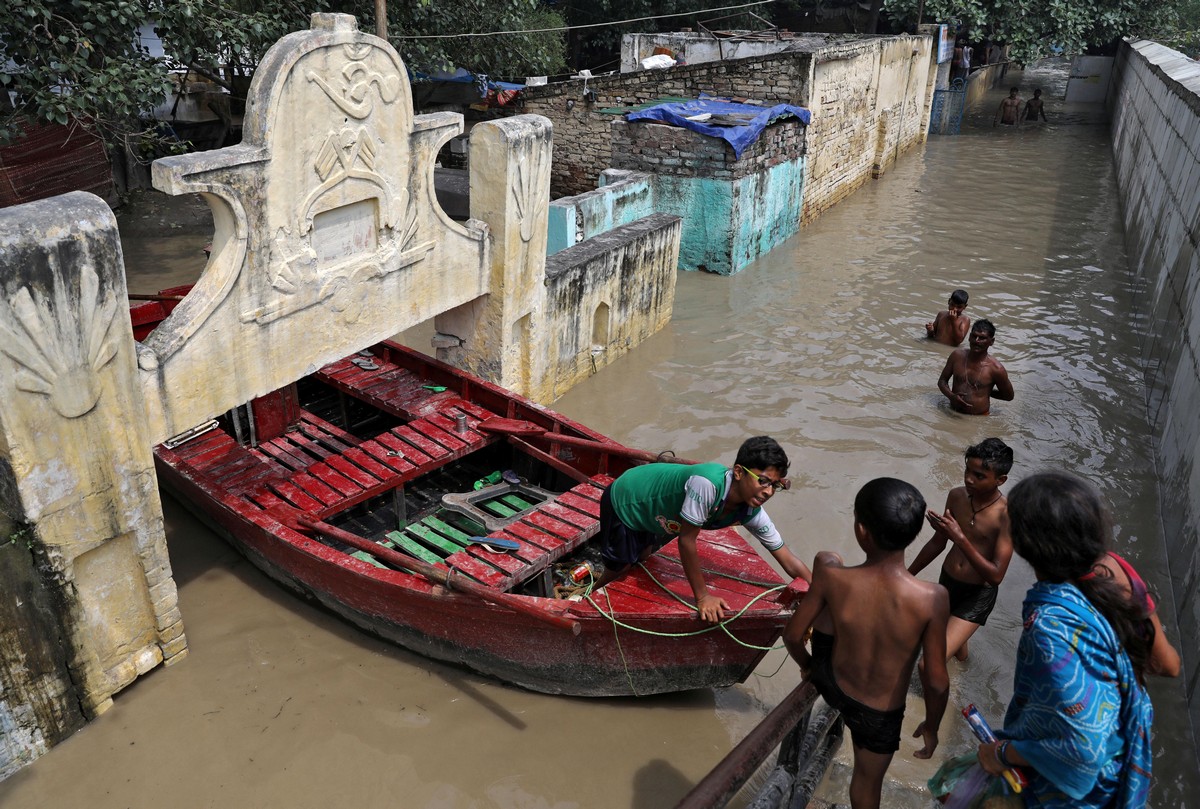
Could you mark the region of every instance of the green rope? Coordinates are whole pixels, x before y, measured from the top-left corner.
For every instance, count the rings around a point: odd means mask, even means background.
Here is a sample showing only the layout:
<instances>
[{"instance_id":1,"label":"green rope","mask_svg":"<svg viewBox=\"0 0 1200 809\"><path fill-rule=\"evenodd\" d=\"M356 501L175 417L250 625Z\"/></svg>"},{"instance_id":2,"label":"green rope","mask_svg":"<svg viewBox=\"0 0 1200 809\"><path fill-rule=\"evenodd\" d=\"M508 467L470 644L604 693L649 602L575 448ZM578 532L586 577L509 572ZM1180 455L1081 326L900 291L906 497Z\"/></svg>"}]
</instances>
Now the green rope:
<instances>
[{"instance_id":1,"label":"green rope","mask_svg":"<svg viewBox=\"0 0 1200 809\"><path fill-rule=\"evenodd\" d=\"M760 651L771 651L783 648L782 646L759 646L745 642L733 635L728 626L751 608L758 600L785 588L788 585L777 585L758 594L733 616L715 625L689 632L679 633L666 633L632 626L618 620L612 610L610 596L608 600L610 612L606 613L591 596L590 591L583 596L601 615L613 623L615 632L617 627L644 634L661 637L692 637L707 633L719 628L736 643L744 647ZM670 590L649 571L644 564L639 563L639 567L662 589L691 610L698 612L698 608Z\"/></svg>"}]
</instances>

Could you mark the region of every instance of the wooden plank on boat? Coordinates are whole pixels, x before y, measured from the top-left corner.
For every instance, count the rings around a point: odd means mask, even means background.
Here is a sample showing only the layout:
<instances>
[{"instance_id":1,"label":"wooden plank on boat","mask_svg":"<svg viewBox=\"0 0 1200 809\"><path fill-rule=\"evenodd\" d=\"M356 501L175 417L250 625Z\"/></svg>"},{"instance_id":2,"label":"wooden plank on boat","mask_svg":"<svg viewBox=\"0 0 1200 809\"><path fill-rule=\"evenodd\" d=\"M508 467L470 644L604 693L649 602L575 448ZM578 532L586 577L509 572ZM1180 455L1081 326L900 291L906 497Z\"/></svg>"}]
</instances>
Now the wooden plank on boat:
<instances>
[{"instance_id":1,"label":"wooden plank on boat","mask_svg":"<svg viewBox=\"0 0 1200 809\"><path fill-rule=\"evenodd\" d=\"M315 459L293 451L293 447L283 436L261 443L254 451L272 459L277 463L291 470L296 471L302 470L312 463Z\"/></svg>"},{"instance_id":2,"label":"wooden plank on boat","mask_svg":"<svg viewBox=\"0 0 1200 809\"><path fill-rule=\"evenodd\" d=\"M426 418L411 421L407 426L416 432L440 445L451 453L459 453L470 444L462 438L435 425Z\"/></svg>"},{"instance_id":3,"label":"wooden plank on boat","mask_svg":"<svg viewBox=\"0 0 1200 809\"><path fill-rule=\"evenodd\" d=\"M248 469L235 480L226 480L223 484L230 493L237 495L256 489L268 480L278 479L287 473L272 465L259 461L255 467Z\"/></svg>"},{"instance_id":4,"label":"wooden plank on boat","mask_svg":"<svg viewBox=\"0 0 1200 809\"><path fill-rule=\"evenodd\" d=\"M543 513L548 514L574 526L578 529L586 531L598 528L598 518L580 512L562 505L559 501L542 504L538 510Z\"/></svg>"},{"instance_id":5,"label":"wooden plank on boat","mask_svg":"<svg viewBox=\"0 0 1200 809\"><path fill-rule=\"evenodd\" d=\"M338 492L317 478L305 472L292 476L291 480L312 498L317 500L326 506L333 505L342 499Z\"/></svg>"},{"instance_id":6,"label":"wooden plank on boat","mask_svg":"<svg viewBox=\"0 0 1200 809\"><path fill-rule=\"evenodd\" d=\"M440 412L431 413L425 417L425 420L441 429L458 437L468 444L474 447L485 445L493 441L498 441L500 437L477 431L474 426L479 423L464 412L467 419L465 432L459 432L456 421L452 417L455 411L449 410Z\"/></svg>"},{"instance_id":7,"label":"wooden plank on boat","mask_svg":"<svg viewBox=\"0 0 1200 809\"><path fill-rule=\"evenodd\" d=\"M294 506L308 513L315 513L321 511L324 507L323 503L313 497L289 480L278 480L268 484L269 489Z\"/></svg>"},{"instance_id":8,"label":"wooden plank on boat","mask_svg":"<svg viewBox=\"0 0 1200 809\"><path fill-rule=\"evenodd\" d=\"M408 443L392 433L392 431L387 431L376 436L375 441L385 447L387 451L396 453L395 457L402 458L416 467L424 467L431 464L433 459L427 454Z\"/></svg>"},{"instance_id":9,"label":"wooden plank on boat","mask_svg":"<svg viewBox=\"0 0 1200 809\"><path fill-rule=\"evenodd\" d=\"M502 572L483 560L473 557L464 551L460 551L446 559L443 564L493 589L500 591L507 591L514 583L512 577Z\"/></svg>"},{"instance_id":10,"label":"wooden plank on boat","mask_svg":"<svg viewBox=\"0 0 1200 809\"><path fill-rule=\"evenodd\" d=\"M347 446L352 446L358 444L358 440L355 436L332 423L325 420L308 410L301 410L300 420L334 437Z\"/></svg>"},{"instance_id":11,"label":"wooden plank on boat","mask_svg":"<svg viewBox=\"0 0 1200 809\"><path fill-rule=\"evenodd\" d=\"M402 530L412 535L424 543L427 547L434 548L442 552L443 556L448 556L459 552L463 546L442 536L430 528L420 523L411 523Z\"/></svg>"},{"instance_id":12,"label":"wooden plank on boat","mask_svg":"<svg viewBox=\"0 0 1200 809\"><path fill-rule=\"evenodd\" d=\"M296 447L308 454L313 455L316 459L321 460L328 457L335 452L324 446L318 441L298 430L285 433L285 437Z\"/></svg>"},{"instance_id":13,"label":"wooden plank on boat","mask_svg":"<svg viewBox=\"0 0 1200 809\"><path fill-rule=\"evenodd\" d=\"M415 431L410 425L401 425L389 431L392 435L413 446L418 448L432 459L436 460L444 458L450 454L446 448Z\"/></svg>"},{"instance_id":14,"label":"wooden plank on boat","mask_svg":"<svg viewBox=\"0 0 1200 809\"><path fill-rule=\"evenodd\" d=\"M360 445L357 449L361 450L380 463L402 475L411 472L416 467L395 451L388 448L376 440L369 440Z\"/></svg>"},{"instance_id":15,"label":"wooden plank on boat","mask_svg":"<svg viewBox=\"0 0 1200 809\"><path fill-rule=\"evenodd\" d=\"M312 465L306 470L307 473L327 484L343 497L354 497L362 493L363 488L336 470L325 460Z\"/></svg>"},{"instance_id":16,"label":"wooden plank on boat","mask_svg":"<svg viewBox=\"0 0 1200 809\"><path fill-rule=\"evenodd\" d=\"M226 480L234 478L247 469L261 462L246 450L240 449L239 451L231 453L224 457L220 463L210 465L206 470L206 474L216 482L224 484Z\"/></svg>"},{"instance_id":17,"label":"wooden plank on boat","mask_svg":"<svg viewBox=\"0 0 1200 809\"><path fill-rule=\"evenodd\" d=\"M457 543L462 547L466 547L470 545L472 541L472 537L447 523L431 515L422 519L421 522Z\"/></svg>"},{"instance_id":18,"label":"wooden plank on boat","mask_svg":"<svg viewBox=\"0 0 1200 809\"><path fill-rule=\"evenodd\" d=\"M397 531L388 532L386 536L394 542L399 549L415 557L431 564L442 564L442 557L426 549L414 540Z\"/></svg>"},{"instance_id":19,"label":"wooden plank on boat","mask_svg":"<svg viewBox=\"0 0 1200 809\"><path fill-rule=\"evenodd\" d=\"M558 497L556 501L561 505L569 507L597 521L599 518L599 502L579 495L576 491L581 487L577 486L571 490L565 492Z\"/></svg>"},{"instance_id":20,"label":"wooden plank on boat","mask_svg":"<svg viewBox=\"0 0 1200 809\"><path fill-rule=\"evenodd\" d=\"M343 456L332 456L325 461L328 465L363 489L369 490L380 486L384 482L379 478L370 474L358 466L352 463Z\"/></svg>"},{"instance_id":21,"label":"wooden plank on boat","mask_svg":"<svg viewBox=\"0 0 1200 809\"><path fill-rule=\"evenodd\" d=\"M213 429L175 447L172 451L181 459L191 464L196 457L209 452L218 447L229 447L236 446L236 442L221 429Z\"/></svg>"},{"instance_id":22,"label":"wooden plank on boat","mask_svg":"<svg viewBox=\"0 0 1200 809\"><path fill-rule=\"evenodd\" d=\"M759 579L748 581L709 567L702 562L706 584L710 591L724 597L732 593L747 601L774 587L783 587L783 582L773 583L769 580ZM683 595L692 592L681 564L676 557L658 553L653 555L643 563L649 572L656 578L665 582L683 582L683 589L672 587L672 590ZM768 596L760 600L771 604L773 599Z\"/></svg>"},{"instance_id":23,"label":"wooden plank on boat","mask_svg":"<svg viewBox=\"0 0 1200 809\"><path fill-rule=\"evenodd\" d=\"M540 511L535 511L522 518L522 522L533 525L566 541L574 540L581 533L573 526Z\"/></svg>"},{"instance_id":24,"label":"wooden plank on boat","mask_svg":"<svg viewBox=\"0 0 1200 809\"><path fill-rule=\"evenodd\" d=\"M503 533L516 540L531 544L550 553L553 558L556 553L560 556L564 554L572 548L573 544L557 536L538 530L533 526L517 522L504 526Z\"/></svg>"},{"instance_id":25,"label":"wooden plank on boat","mask_svg":"<svg viewBox=\"0 0 1200 809\"><path fill-rule=\"evenodd\" d=\"M696 611L693 607L681 602L657 589L651 591L630 575L610 583L600 590L592 592L592 599L606 613L615 612L621 620L644 618L660 618L667 616L683 618L694 616L699 630L705 626L700 620Z\"/></svg>"},{"instance_id":26,"label":"wooden plank on boat","mask_svg":"<svg viewBox=\"0 0 1200 809\"><path fill-rule=\"evenodd\" d=\"M536 563L539 556L545 558L545 553L535 553L532 558L520 556L521 551L511 554L502 552L498 553L491 552L481 546L474 545L464 549L462 553L485 562L503 571L509 580L514 583L527 577L532 563ZM530 545L524 545L522 549L527 553L538 550ZM506 588L512 585L506 584Z\"/></svg>"},{"instance_id":27,"label":"wooden plank on boat","mask_svg":"<svg viewBox=\"0 0 1200 809\"><path fill-rule=\"evenodd\" d=\"M331 453L341 453L358 443L357 440L346 441L334 433L322 428L323 425L302 421L296 425L296 430L291 431L292 436L299 433L316 442Z\"/></svg>"},{"instance_id":28,"label":"wooden plank on boat","mask_svg":"<svg viewBox=\"0 0 1200 809\"><path fill-rule=\"evenodd\" d=\"M367 473L382 481L390 481L397 476L397 471L381 463L366 452L360 447L355 447L348 450L343 454L343 458L357 466Z\"/></svg>"},{"instance_id":29,"label":"wooden plank on boat","mask_svg":"<svg viewBox=\"0 0 1200 809\"><path fill-rule=\"evenodd\" d=\"M749 543L739 537L737 544L728 544L711 541L713 536L721 531L702 531L699 536L697 546L702 565L712 569L719 570L728 575L760 581L773 581L779 579L779 574L750 547ZM659 553L667 557L679 560L677 542L666 546Z\"/></svg>"}]
</instances>

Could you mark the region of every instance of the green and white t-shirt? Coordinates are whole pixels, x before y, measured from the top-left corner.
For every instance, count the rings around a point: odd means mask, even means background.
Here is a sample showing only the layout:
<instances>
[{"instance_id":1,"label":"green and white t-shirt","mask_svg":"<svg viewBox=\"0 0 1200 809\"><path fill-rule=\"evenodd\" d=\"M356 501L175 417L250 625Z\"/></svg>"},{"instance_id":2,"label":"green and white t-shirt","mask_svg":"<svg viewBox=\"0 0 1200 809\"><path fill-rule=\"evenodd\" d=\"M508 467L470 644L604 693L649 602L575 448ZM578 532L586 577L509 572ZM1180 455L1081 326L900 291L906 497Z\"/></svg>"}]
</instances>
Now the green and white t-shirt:
<instances>
[{"instance_id":1,"label":"green and white t-shirt","mask_svg":"<svg viewBox=\"0 0 1200 809\"><path fill-rule=\"evenodd\" d=\"M783 539L763 508L751 508L743 504L732 511L724 512L723 508L732 486L732 471L720 463L692 464L653 463L632 468L621 475L610 487L611 502L617 518L629 528L662 536L678 535L686 523L705 529L715 529L737 524L743 525L770 551L783 547Z\"/></svg>"}]
</instances>

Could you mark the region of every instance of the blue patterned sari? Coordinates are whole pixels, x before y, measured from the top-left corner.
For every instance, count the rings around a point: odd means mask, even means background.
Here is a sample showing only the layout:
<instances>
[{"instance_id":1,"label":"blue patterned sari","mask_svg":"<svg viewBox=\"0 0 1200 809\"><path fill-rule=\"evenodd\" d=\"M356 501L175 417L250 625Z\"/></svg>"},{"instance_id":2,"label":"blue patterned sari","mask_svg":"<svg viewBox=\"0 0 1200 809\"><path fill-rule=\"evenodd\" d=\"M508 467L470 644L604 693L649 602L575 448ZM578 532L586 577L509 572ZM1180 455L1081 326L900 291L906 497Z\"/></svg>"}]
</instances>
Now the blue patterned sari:
<instances>
[{"instance_id":1,"label":"blue patterned sari","mask_svg":"<svg viewBox=\"0 0 1200 809\"><path fill-rule=\"evenodd\" d=\"M1025 769L1032 787L1024 792L1027 806L1055 809L1128 808L1145 806L1150 788L1152 705L1110 624L1073 584L1038 582L1028 592L1023 606L1024 630L1019 643L1013 697L1007 712L1002 733L1032 766Z\"/></svg>"}]
</instances>

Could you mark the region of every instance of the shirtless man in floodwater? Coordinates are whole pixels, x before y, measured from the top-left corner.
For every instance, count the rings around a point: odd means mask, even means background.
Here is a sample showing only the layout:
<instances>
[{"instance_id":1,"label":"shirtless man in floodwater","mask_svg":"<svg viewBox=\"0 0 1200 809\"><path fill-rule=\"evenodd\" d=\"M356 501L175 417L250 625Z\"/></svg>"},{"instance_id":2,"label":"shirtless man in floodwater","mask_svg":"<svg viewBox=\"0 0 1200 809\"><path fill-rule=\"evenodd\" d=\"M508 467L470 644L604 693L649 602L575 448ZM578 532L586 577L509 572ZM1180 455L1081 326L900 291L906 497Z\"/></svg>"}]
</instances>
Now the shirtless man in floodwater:
<instances>
[{"instance_id":1,"label":"shirtless man in floodwater","mask_svg":"<svg viewBox=\"0 0 1200 809\"><path fill-rule=\"evenodd\" d=\"M1006 370L1000 362L987 354L994 341L995 329L990 321L982 319L975 322L968 337L968 348L958 348L950 354L938 382L939 389L947 398L956 411L973 415L987 415L990 410L990 400L994 398L1009 401L1013 400L1014 392Z\"/></svg>"},{"instance_id":2,"label":"shirtless man in floodwater","mask_svg":"<svg viewBox=\"0 0 1200 809\"><path fill-rule=\"evenodd\" d=\"M998 121L1006 125L1015 125L1019 127L1020 120L1019 115L1022 103L1018 95L1019 89L1016 87L1012 87L1008 96L1002 100L998 108L993 123L994 127Z\"/></svg>"}]
</instances>

